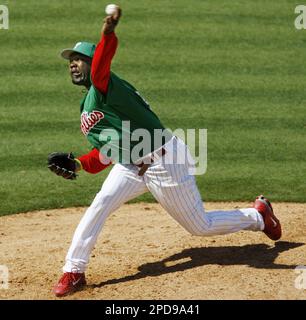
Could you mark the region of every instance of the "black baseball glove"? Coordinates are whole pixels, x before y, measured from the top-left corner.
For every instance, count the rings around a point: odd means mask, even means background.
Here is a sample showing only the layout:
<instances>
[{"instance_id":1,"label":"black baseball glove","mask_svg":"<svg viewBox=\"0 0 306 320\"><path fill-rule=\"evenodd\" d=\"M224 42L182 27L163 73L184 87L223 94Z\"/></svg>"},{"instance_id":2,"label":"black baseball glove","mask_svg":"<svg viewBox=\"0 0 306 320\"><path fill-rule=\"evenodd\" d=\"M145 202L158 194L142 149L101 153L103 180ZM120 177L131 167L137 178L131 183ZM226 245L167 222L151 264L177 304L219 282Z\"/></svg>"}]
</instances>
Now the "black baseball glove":
<instances>
[{"instance_id":1,"label":"black baseball glove","mask_svg":"<svg viewBox=\"0 0 306 320\"><path fill-rule=\"evenodd\" d=\"M66 153L54 152L48 155L48 168L57 175L63 177L63 178L72 180L76 179L77 175L76 174L76 162L73 154L71 153Z\"/></svg>"}]
</instances>

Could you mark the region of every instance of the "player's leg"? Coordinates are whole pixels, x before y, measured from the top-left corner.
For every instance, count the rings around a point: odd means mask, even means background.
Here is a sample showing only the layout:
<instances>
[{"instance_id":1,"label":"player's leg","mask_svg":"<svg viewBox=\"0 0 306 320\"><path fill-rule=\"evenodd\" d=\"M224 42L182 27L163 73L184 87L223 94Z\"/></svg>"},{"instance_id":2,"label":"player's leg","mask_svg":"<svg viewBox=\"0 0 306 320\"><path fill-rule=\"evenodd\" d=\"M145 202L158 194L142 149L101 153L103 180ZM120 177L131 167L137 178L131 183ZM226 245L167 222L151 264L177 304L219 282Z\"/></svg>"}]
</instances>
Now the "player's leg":
<instances>
[{"instance_id":1,"label":"player's leg","mask_svg":"<svg viewBox=\"0 0 306 320\"><path fill-rule=\"evenodd\" d=\"M173 164L168 160L162 160L160 159L149 168L146 173L145 178L148 188L157 200L173 218L179 222L184 228L192 234L197 235L210 236L230 233L242 230L263 230L264 226L262 217L255 208L251 208L223 211L215 211L205 212L201 197L196 184L195 177L189 173L190 166L188 162L180 164ZM182 141L178 141L177 145L167 149L168 153L168 159L172 156L171 153L177 153L178 158L181 154L186 152L186 146Z\"/></svg>"},{"instance_id":2,"label":"player's leg","mask_svg":"<svg viewBox=\"0 0 306 320\"><path fill-rule=\"evenodd\" d=\"M116 164L113 168L104 182L100 191L97 195L81 220L75 232L70 248L66 257L66 263L63 269L66 272L72 272L73 270L77 270L77 272L84 272L88 263L91 252L96 242L98 236L108 216L124 203L138 196L143 193L148 191L142 177L138 177L138 168L132 165L126 165Z\"/></svg>"}]
</instances>

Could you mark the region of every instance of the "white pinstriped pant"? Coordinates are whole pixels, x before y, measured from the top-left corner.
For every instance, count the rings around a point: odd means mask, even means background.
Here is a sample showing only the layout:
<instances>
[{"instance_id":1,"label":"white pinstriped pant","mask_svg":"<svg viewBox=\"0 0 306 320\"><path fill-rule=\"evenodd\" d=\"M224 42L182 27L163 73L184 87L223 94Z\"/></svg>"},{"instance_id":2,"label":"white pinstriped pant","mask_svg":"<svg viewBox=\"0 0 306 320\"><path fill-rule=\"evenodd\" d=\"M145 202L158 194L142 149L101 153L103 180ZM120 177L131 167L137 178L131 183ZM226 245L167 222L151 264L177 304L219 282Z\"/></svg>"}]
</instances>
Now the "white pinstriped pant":
<instances>
[{"instance_id":1,"label":"white pinstriped pant","mask_svg":"<svg viewBox=\"0 0 306 320\"><path fill-rule=\"evenodd\" d=\"M70 272L74 270L84 273L89 260L90 254L97 240L99 234L108 216L126 202L146 192L150 191L156 199L171 216L191 234L201 236L208 236L232 233L241 230L249 230L256 231L264 229L264 223L261 215L253 208L225 211L211 211L206 213L193 175L189 174L190 165L187 161L182 164L167 164L164 158L175 153L179 156L186 153L187 148L181 139L174 138L165 145L166 155L153 163L143 176L138 176L139 168L134 165L128 165L116 164L110 172L103 184L101 189L81 220L76 230L69 250L66 257L66 263L63 268L64 272Z\"/></svg>"}]
</instances>

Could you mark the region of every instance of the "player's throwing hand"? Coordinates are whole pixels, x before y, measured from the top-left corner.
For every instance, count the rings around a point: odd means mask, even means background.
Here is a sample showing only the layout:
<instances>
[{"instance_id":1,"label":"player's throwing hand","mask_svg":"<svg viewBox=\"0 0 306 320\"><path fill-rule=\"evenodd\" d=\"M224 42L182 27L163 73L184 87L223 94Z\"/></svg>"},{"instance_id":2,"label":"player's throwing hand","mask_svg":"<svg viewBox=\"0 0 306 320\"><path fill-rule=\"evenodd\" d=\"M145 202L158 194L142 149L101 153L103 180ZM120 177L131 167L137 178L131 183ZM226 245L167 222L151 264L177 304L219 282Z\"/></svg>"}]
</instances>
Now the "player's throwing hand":
<instances>
[{"instance_id":1,"label":"player's throwing hand","mask_svg":"<svg viewBox=\"0 0 306 320\"><path fill-rule=\"evenodd\" d=\"M108 34L114 31L119 21L122 14L122 11L120 7L118 6L116 6L114 13L111 15L106 16L105 20L104 18L104 23L102 27L101 33L104 34Z\"/></svg>"}]
</instances>

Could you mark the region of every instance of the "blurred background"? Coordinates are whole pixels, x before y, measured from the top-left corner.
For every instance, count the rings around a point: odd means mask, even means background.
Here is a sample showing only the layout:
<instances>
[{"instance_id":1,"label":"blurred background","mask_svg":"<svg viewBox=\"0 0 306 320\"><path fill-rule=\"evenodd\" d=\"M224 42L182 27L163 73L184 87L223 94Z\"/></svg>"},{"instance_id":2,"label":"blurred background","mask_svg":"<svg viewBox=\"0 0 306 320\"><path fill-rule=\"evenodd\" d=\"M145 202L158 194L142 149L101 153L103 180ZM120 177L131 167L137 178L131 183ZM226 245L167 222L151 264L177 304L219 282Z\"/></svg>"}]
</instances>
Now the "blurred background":
<instances>
[{"instance_id":1,"label":"blurred background","mask_svg":"<svg viewBox=\"0 0 306 320\"><path fill-rule=\"evenodd\" d=\"M263 193L273 201L306 202L306 30L297 30L294 25L296 1L282 0L265 1L237 0L188 0L143 0L123 1L116 2L122 7L123 16L117 29L119 46L111 68L114 72L134 85L150 104L165 126L171 129L204 128L208 129L208 166L205 174L196 178L204 201L229 201L240 200L253 201L258 194ZM98 43L107 1L27 0L5 1L0 3L9 7L9 30L0 29L0 215L49 208L89 205L100 188L109 170L96 175L81 172L76 181L68 181L56 176L49 171L46 164L48 153L55 151L73 152L77 156L89 152L90 146L80 131L79 103L84 94L84 90L71 84L67 62L59 57L59 52L81 40ZM134 201L155 201L149 193Z\"/></svg>"}]
</instances>

